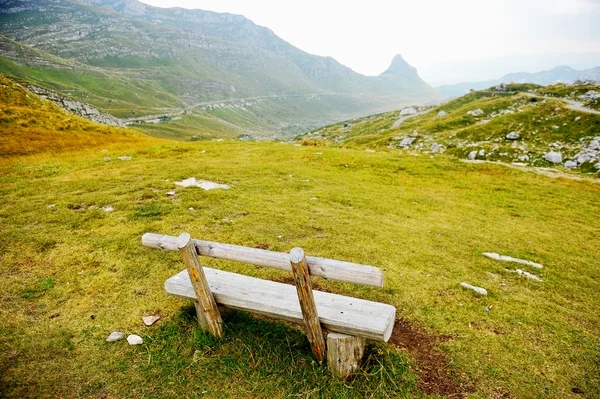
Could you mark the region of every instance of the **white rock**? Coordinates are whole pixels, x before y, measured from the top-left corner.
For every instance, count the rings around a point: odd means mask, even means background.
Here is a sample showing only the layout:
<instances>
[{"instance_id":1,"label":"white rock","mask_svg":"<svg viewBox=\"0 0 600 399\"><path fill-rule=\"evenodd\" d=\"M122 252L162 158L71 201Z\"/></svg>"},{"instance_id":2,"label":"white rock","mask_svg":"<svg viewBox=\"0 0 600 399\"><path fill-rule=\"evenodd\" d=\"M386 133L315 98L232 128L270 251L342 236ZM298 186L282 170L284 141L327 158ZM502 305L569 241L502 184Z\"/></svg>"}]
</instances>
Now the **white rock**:
<instances>
[{"instance_id":1,"label":"white rock","mask_svg":"<svg viewBox=\"0 0 600 399\"><path fill-rule=\"evenodd\" d=\"M103 160L104 162L108 162L111 161L111 158L107 157L104 157Z\"/></svg>"},{"instance_id":2,"label":"white rock","mask_svg":"<svg viewBox=\"0 0 600 399\"><path fill-rule=\"evenodd\" d=\"M170 191L165 194L168 196L175 196L176 194L176 192L174 191Z\"/></svg>"},{"instance_id":3,"label":"white rock","mask_svg":"<svg viewBox=\"0 0 600 399\"><path fill-rule=\"evenodd\" d=\"M109 205L110 206L104 206L102 209L103 211L108 213L109 212L115 211L113 207Z\"/></svg>"},{"instance_id":4,"label":"white rock","mask_svg":"<svg viewBox=\"0 0 600 399\"><path fill-rule=\"evenodd\" d=\"M564 163L564 165L565 167L570 169L578 167L577 166L577 162L569 160Z\"/></svg>"},{"instance_id":5,"label":"white rock","mask_svg":"<svg viewBox=\"0 0 600 399\"><path fill-rule=\"evenodd\" d=\"M160 316L156 315L152 315L150 316L146 316L141 318L146 326L151 326L157 322L160 318Z\"/></svg>"},{"instance_id":6,"label":"white rock","mask_svg":"<svg viewBox=\"0 0 600 399\"><path fill-rule=\"evenodd\" d=\"M316 201L319 199L317 197L313 197L309 199L312 201Z\"/></svg>"},{"instance_id":7,"label":"white rock","mask_svg":"<svg viewBox=\"0 0 600 399\"><path fill-rule=\"evenodd\" d=\"M140 336L134 334L127 336L127 341L129 344L130 345L138 345L143 344L144 341L143 340Z\"/></svg>"},{"instance_id":8,"label":"white rock","mask_svg":"<svg viewBox=\"0 0 600 399\"><path fill-rule=\"evenodd\" d=\"M542 282L541 281L543 280L541 278L533 274L526 271L520 270L522 269L518 269L517 268L516 273L530 279L531 279Z\"/></svg>"},{"instance_id":9,"label":"white rock","mask_svg":"<svg viewBox=\"0 0 600 399\"><path fill-rule=\"evenodd\" d=\"M401 110L399 114L400 116L407 115L413 115L417 113L417 111L416 109L412 107L408 107Z\"/></svg>"},{"instance_id":10,"label":"white rock","mask_svg":"<svg viewBox=\"0 0 600 399\"><path fill-rule=\"evenodd\" d=\"M366 149L365 151L368 153L374 153L377 151L370 149Z\"/></svg>"},{"instance_id":11,"label":"white rock","mask_svg":"<svg viewBox=\"0 0 600 399\"><path fill-rule=\"evenodd\" d=\"M438 118L439 116L439 118L447 116L447 112L442 110L443 111L439 111L437 115Z\"/></svg>"},{"instance_id":12,"label":"white rock","mask_svg":"<svg viewBox=\"0 0 600 399\"><path fill-rule=\"evenodd\" d=\"M476 116L480 116L484 114L484 111L480 109L477 109L469 111L468 110L467 115L468 115L476 117Z\"/></svg>"},{"instance_id":13,"label":"white rock","mask_svg":"<svg viewBox=\"0 0 600 399\"><path fill-rule=\"evenodd\" d=\"M468 289L473 290L475 293L486 296L488 294L486 289L479 287L474 286L469 284L465 282L461 282L460 285L465 288Z\"/></svg>"},{"instance_id":14,"label":"white rock","mask_svg":"<svg viewBox=\"0 0 600 399\"><path fill-rule=\"evenodd\" d=\"M530 159L528 155L522 155L518 157L518 160L522 162L526 162Z\"/></svg>"},{"instance_id":15,"label":"white rock","mask_svg":"<svg viewBox=\"0 0 600 399\"><path fill-rule=\"evenodd\" d=\"M121 156L117 158L122 161L127 161L132 159L132 157L130 156Z\"/></svg>"},{"instance_id":16,"label":"white rock","mask_svg":"<svg viewBox=\"0 0 600 399\"><path fill-rule=\"evenodd\" d=\"M555 164L559 164L562 163L562 155L560 152L550 151L544 155L544 157L547 161Z\"/></svg>"},{"instance_id":17,"label":"white rock","mask_svg":"<svg viewBox=\"0 0 600 399\"><path fill-rule=\"evenodd\" d=\"M518 263L538 268L543 268L543 265L538 263L508 256L501 255L497 253L494 253L484 252L483 255L489 258L502 261Z\"/></svg>"},{"instance_id":18,"label":"white rock","mask_svg":"<svg viewBox=\"0 0 600 399\"><path fill-rule=\"evenodd\" d=\"M410 145L417 139L410 137L404 137L399 144L399 146L406 148L410 147Z\"/></svg>"},{"instance_id":19,"label":"white rock","mask_svg":"<svg viewBox=\"0 0 600 399\"><path fill-rule=\"evenodd\" d=\"M207 191L215 189L229 189L230 187L229 185L221 184L205 180L198 179L198 180L192 177L179 182L175 182L176 185L184 187L198 187L203 189Z\"/></svg>"},{"instance_id":20,"label":"white rock","mask_svg":"<svg viewBox=\"0 0 600 399\"><path fill-rule=\"evenodd\" d=\"M574 120L575 121L579 121L581 118L581 116L577 116Z\"/></svg>"},{"instance_id":21,"label":"white rock","mask_svg":"<svg viewBox=\"0 0 600 399\"><path fill-rule=\"evenodd\" d=\"M192 211L196 210L192 207L188 208L188 211Z\"/></svg>"},{"instance_id":22,"label":"white rock","mask_svg":"<svg viewBox=\"0 0 600 399\"><path fill-rule=\"evenodd\" d=\"M51 204L47 206L47 209L51 209L57 206L55 204Z\"/></svg>"},{"instance_id":23,"label":"white rock","mask_svg":"<svg viewBox=\"0 0 600 399\"><path fill-rule=\"evenodd\" d=\"M477 155L480 157L484 157L485 155L485 150L481 149L481 151L480 149Z\"/></svg>"},{"instance_id":24,"label":"white rock","mask_svg":"<svg viewBox=\"0 0 600 399\"><path fill-rule=\"evenodd\" d=\"M115 342L121 340L125 338L125 334L121 332L117 331L113 331L107 338L106 341L109 342Z\"/></svg>"},{"instance_id":25,"label":"white rock","mask_svg":"<svg viewBox=\"0 0 600 399\"><path fill-rule=\"evenodd\" d=\"M594 138L590 143L587 148L593 150L600 150L600 138Z\"/></svg>"},{"instance_id":26,"label":"white rock","mask_svg":"<svg viewBox=\"0 0 600 399\"><path fill-rule=\"evenodd\" d=\"M517 140L521 137L519 133L515 132L511 132L504 137L508 140Z\"/></svg>"},{"instance_id":27,"label":"white rock","mask_svg":"<svg viewBox=\"0 0 600 399\"><path fill-rule=\"evenodd\" d=\"M477 151L471 151L468 155L468 159L471 160L475 160L477 156Z\"/></svg>"},{"instance_id":28,"label":"white rock","mask_svg":"<svg viewBox=\"0 0 600 399\"><path fill-rule=\"evenodd\" d=\"M594 167L596 170L600 170L600 161L598 164L597 162L594 166Z\"/></svg>"}]
</instances>

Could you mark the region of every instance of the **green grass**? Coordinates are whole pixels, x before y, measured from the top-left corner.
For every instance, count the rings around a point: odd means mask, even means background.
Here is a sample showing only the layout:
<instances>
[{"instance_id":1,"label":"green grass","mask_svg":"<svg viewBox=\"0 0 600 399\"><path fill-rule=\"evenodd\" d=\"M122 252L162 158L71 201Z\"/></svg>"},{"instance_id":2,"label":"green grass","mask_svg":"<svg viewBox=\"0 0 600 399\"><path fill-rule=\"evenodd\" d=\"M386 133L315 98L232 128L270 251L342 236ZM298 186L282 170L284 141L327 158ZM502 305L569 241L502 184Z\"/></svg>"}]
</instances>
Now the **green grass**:
<instances>
[{"instance_id":1,"label":"green grass","mask_svg":"<svg viewBox=\"0 0 600 399\"><path fill-rule=\"evenodd\" d=\"M383 268L387 285L382 290L324 281L323 286L335 292L394 304L400 316L450 339L440 344L451 361L449 369L455 376L465 375L476 388L473 398L508 396L524 398L598 397L600 360L599 273L600 227L596 219L600 206L600 184L548 178L495 165L470 165L443 155L434 159L393 152L367 153L361 149L299 147L272 143L223 142L156 143L74 153L4 158L0 164L0 299L0 386L4 397L278 397L419 397L416 365L403 350L382 344L371 346L366 370L350 382L336 381L324 368L312 362L307 340L295 329L235 312L225 316L226 340L216 341L198 331L188 301L166 296L162 287L164 280L184 268L178 254L143 248L140 235L148 231L174 235L186 231L199 238L247 246L267 244L276 252L302 246L308 254L374 265ZM485 250L542 262L544 270L530 270L545 279L541 284L506 271L517 267L482 257ZM205 265L265 278L282 278L286 272L206 259ZM174 181L192 176L230 184L232 189L207 191L175 187ZM114 329L142 335L147 343L138 347L104 341ZM489 297L477 297L459 287L461 280L487 288ZM143 327L140 317L160 312L162 319L155 327ZM132 161L102 162L103 156L132 155ZM91 207L114 206L112 214ZM174 200L165 194L175 189Z\"/></svg>"},{"instance_id":2,"label":"green grass","mask_svg":"<svg viewBox=\"0 0 600 399\"><path fill-rule=\"evenodd\" d=\"M411 152L430 153L433 143L442 145L445 152L465 160L470 152L483 150L485 154L477 159L507 162L524 162L534 166L554 166L543 157L548 151L561 151L565 160L572 159L595 137L600 136L600 115L571 111L560 99L543 99L553 90L557 97L571 98L564 93L561 86L542 87L533 85L508 85L508 92L499 93L492 89L474 92L431 109L423 114L406 120L398 127L393 126L400 116L397 111L339 123L314 130L300 137L306 144L341 145L397 149L404 137L414 137L415 141L407 151ZM599 174L593 166L597 160L580 165L580 171ZM507 140L505 135L516 131L521 137L516 141ZM576 86L583 94L593 86ZM484 113L479 116L468 115L473 110L480 110ZM446 112L447 116L437 117L440 111ZM532 99L537 93L540 97Z\"/></svg>"}]
</instances>

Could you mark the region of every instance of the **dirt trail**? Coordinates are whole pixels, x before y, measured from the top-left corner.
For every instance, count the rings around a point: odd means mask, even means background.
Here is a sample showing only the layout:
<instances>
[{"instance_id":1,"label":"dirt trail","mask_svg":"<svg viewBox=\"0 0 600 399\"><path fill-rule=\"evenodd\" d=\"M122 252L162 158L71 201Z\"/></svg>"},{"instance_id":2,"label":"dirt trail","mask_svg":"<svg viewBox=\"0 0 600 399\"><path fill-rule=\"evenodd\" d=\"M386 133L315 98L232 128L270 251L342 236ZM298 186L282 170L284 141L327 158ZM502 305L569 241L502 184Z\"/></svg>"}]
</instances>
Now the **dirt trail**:
<instances>
[{"instance_id":1,"label":"dirt trail","mask_svg":"<svg viewBox=\"0 0 600 399\"><path fill-rule=\"evenodd\" d=\"M550 168L538 167L532 167L522 164L514 164L497 161L473 160L464 160L464 159L460 161L465 163L480 164L494 164L504 166L509 168L521 170L526 172L530 172L549 177L554 178L563 178L576 181L583 181L593 183L600 184L600 179L596 178L588 177L583 177L555 170Z\"/></svg>"},{"instance_id":2,"label":"dirt trail","mask_svg":"<svg viewBox=\"0 0 600 399\"><path fill-rule=\"evenodd\" d=\"M552 100L556 100L561 101L567 104L566 107L571 110L579 112L594 114L600 115L600 111L585 107L582 103L572 100L556 97L549 97L545 96L537 95L533 93L524 93L526 96L531 97L547 99Z\"/></svg>"}]
</instances>

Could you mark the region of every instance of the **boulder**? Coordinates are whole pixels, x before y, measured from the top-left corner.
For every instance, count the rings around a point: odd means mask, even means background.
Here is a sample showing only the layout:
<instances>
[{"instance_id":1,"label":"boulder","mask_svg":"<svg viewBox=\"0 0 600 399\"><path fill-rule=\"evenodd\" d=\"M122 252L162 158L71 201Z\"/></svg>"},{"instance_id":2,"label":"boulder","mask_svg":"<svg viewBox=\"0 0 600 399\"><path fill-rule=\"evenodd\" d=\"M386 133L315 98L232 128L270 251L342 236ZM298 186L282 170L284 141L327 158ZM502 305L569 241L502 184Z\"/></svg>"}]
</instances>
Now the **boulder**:
<instances>
[{"instance_id":1,"label":"boulder","mask_svg":"<svg viewBox=\"0 0 600 399\"><path fill-rule=\"evenodd\" d=\"M544 155L544 159L551 163L555 164L559 164L562 163L563 157L562 159L562 155L560 152L550 151Z\"/></svg>"},{"instance_id":2,"label":"boulder","mask_svg":"<svg viewBox=\"0 0 600 399\"><path fill-rule=\"evenodd\" d=\"M468 155L468 159L471 160L475 160L477 156L477 151L471 151Z\"/></svg>"},{"instance_id":3,"label":"boulder","mask_svg":"<svg viewBox=\"0 0 600 399\"><path fill-rule=\"evenodd\" d=\"M564 165L567 168L572 169L577 167L577 162L570 160L569 160L565 162Z\"/></svg>"},{"instance_id":4,"label":"boulder","mask_svg":"<svg viewBox=\"0 0 600 399\"><path fill-rule=\"evenodd\" d=\"M438 119L439 118L447 116L447 112L446 112L442 110L443 111L439 111L437 115Z\"/></svg>"}]
</instances>

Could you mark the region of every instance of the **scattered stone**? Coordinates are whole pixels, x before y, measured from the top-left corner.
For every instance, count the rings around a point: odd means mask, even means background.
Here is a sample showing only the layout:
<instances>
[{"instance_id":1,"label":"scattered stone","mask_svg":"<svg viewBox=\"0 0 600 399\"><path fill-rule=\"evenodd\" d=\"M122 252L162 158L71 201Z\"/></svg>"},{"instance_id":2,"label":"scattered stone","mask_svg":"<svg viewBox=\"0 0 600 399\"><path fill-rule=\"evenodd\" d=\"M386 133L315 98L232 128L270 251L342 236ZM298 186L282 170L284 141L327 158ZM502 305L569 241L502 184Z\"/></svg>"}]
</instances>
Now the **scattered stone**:
<instances>
[{"instance_id":1,"label":"scattered stone","mask_svg":"<svg viewBox=\"0 0 600 399\"><path fill-rule=\"evenodd\" d=\"M377 151L370 149L366 149L365 151L368 153L374 153Z\"/></svg>"},{"instance_id":2,"label":"scattered stone","mask_svg":"<svg viewBox=\"0 0 600 399\"><path fill-rule=\"evenodd\" d=\"M580 120L581 118L581 116L577 116L574 120L576 122Z\"/></svg>"},{"instance_id":3,"label":"scattered stone","mask_svg":"<svg viewBox=\"0 0 600 399\"><path fill-rule=\"evenodd\" d=\"M176 192L174 191L169 191L165 194L168 196L172 196L171 197L176 195Z\"/></svg>"},{"instance_id":4,"label":"scattered stone","mask_svg":"<svg viewBox=\"0 0 600 399\"><path fill-rule=\"evenodd\" d=\"M552 163L554 164L558 164L562 163L563 157L562 159L562 155L560 152L550 151L544 155L544 157L547 161Z\"/></svg>"},{"instance_id":5,"label":"scattered stone","mask_svg":"<svg viewBox=\"0 0 600 399\"><path fill-rule=\"evenodd\" d=\"M553 125L552 128L553 129L557 130L558 128L559 130L559 126L555 125Z\"/></svg>"},{"instance_id":6,"label":"scattered stone","mask_svg":"<svg viewBox=\"0 0 600 399\"><path fill-rule=\"evenodd\" d=\"M104 162L108 162L111 161L111 158L107 157L104 157L103 160Z\"/></svg>"},{"instance_id":7,"label":"scattered stone","mask_svg":"<svg viewBox=\"0 0 600 399\"><path fill-rule=\"evenodd\" d=\"M475 160L477 156L477 151L471 151L468 155L468 159L471 160Z\"/></svg>"},{"instance_id":8,"label":"scattered stone","mask_svg":"<svg viewBox=\"0 0 600 399\"><path fill-rule=\"evenodd\" d=\"M510 132L512 133L507 134L505 138L508 140L517 140L521 137L519 133L515 132Z\"/></svg>"},{"instance_id":9,"label":"scattered stone","mask_svg":"<svg viewBox=\"0 0 600 399\"><path fill-rule=\"evenodd\" d=\"M192 207L188 208L188 211L192 211L196 210Z\"/></svg>"},{"instance_id":10,"label":"scattered stone","mask_svg":"<svg viewBox=\"0 0 600 399\"><path fill-rule=\"evenodd\" d=\"M564 166L569 169L577 168L577 162L570 160L569 160L564 163Z\"/></svg>"},{"instance_id":11,"label":"scattered stone","mask_svg":"<svg viewBox=\"0 0 600 399\"><path fill-rule=\"evenodd\" d=\"M399 146L404 148L406 149L410 147L410 145L417 139L410 137L404 137L399 144Z\"/></svg>"},{"instance_id":12,"label":"scattered stone","mask_svg":"<svg viewBox=\"0 0 600 399\"><path fill-rule=\"evenodd\" d=\"M309 199L312 201L316 201L319 199L317 197L313 197Z\"/></svg>"},{"instance_id":13,"label":"scattered stone","mask_svg":"<svg viewBox=\"0 0 600 399\"><path fill-rule=\"evenodd\" d=\"M439 118L447 116L447 112L442 110L443 111L439 111L437 115L438 119Z\"/></svg>"},{"instance_id":14,"label":"scattered stone","mask_svg":"<svg viewBox=\"0 0 600 399\"><path fill-rule=\"evenodd\" d=\"M110 206L104 206L102 209L103 211L108 213L109 212L113 212L114 210L114 208L113 207L109 205Z\"/></svg>"},{"instance_id":15,"label":"scattered stone","mask_svg":"<svg viewBox=\"0 0 600 399\"><path fill-rule=\"evenodd\" d=\"M524 277L538 281L543 281L541 278L533 274L526 271L520 270L522 269L517 269L516 272L517 273L520 275L524 276Z\"/></svg>"},{"instance_id":16,"label":"scattered stone","mask_svg":"<svg viewBox=\"0 0 600 399\"><path fill-rule=\"evenodd\" d=\"M117 331L113 331L107 338L106 341L109 342L115 342L121 340L125 338L125 334L121 332Z\"/></svg>"},{"instance_id":17,"label":"scattered stone","mask_svg":"<svg viewBox=\"0 0 600 399\"><path fill-rule=\"evenodd\" d=\"M600 137L595 137L590 143L587 147L588 149L593 150L600 150Z\"/></svg>"},{"instance_id":18,"label":"scattered stone","mask_svg":"<svg viewBox=\"0 0 600 399\"><path fill-rule=\"evenodd\" d=\"M541 268L544 266L538 263L508 256L501 255L497 253L494 253L484 252L483 255L489 258L502 261L518 263L523 264L537 268Z\"/></svg>"},{"instance_id":19,"label":"scattered stone","mask_svg":"<svg viewBox=\"0 0 600 399\"><path fill-rule=\"evenodd\" d=\"M433 143L430 148L430 149L433 154L442 153L444 152L444 146L437 143Z\"/></svg>"},{"instance_id":20,"label":"scattered stone","mask_svg":"<svg viewBox=\"0 0 600 399\"><path fill-rule=\"evenodd\" d=\"M156 315L152 315L150 316L146 316L141 318L146 326L151 326L157 322L160 318L160 316Z\"/></svg>"},{"instance_id":21,"label":"scattered stone","mask_svg":"<svg viewBox=\"0 0 600 399\"><path fill-rule=\"evenodd\" d=\"M51 209L56 207L56 205L55 204L51 204L47 206L47 209Z\"/></svg>"},{"instance_id":22,"label":"scattered stone","mask_svg":"<svg viewBox=\"0 0 600 399\"><path fill-rule=\"evenodd\" d=\"M119 160L124 161L128 161L132 159L132 157L130 156L122 156L118 157Z\"/></svg>"},{"instance_id":23,"label":"scattered stone","mask_svg":"<svg viewBox=\"0 0 600 399\"><path fill-rule=\"evenodd\" d=\"M485 150L481 149L481 151L480 149L477 155L480 157L485 157Z\"/></svg>"},{"instance_id":24,"label":"scattered stone","mask_svg":"<svg viewBox=\"0 0 600 399\"><path fill-rule=\"evenodd\" d=\"M198 179L198 180L192 177L179 182L175 182L176 185L184 187L198 187L203 189L207 191L215 189L230 189L230 186L225 184L221 184L205 180Z\"/></svg>"},{"instance_id":25,"label":"scattered stone","mask_svg":"<svg viewBox=\"0 0 600 399\"><path fill-rule=\"evenodd\" d=\"M484 114L484 111L480 109L476 109L474 110L468 111L467 114L468 115L475 117L480 116Z\"/></svg>"},{"instance_id":26,"label":"scattered stone","mask_svg":"<svg viewBox=\"0 0 600 399\"><path fill-rule=\"evenodd\" d=\"M409 107L401 110L399 114L400 116L409 115L413 115L417 113L418 112L415 108L411 107Z\"/></svg>"},{"instance_id":27,"label":"scattered stone","mask_svg":"<svg viewBox=\"0 0 600 399\"><path fill-rule=\"evenodd\" d=\"M526 162L530 159L528 155L522 155L518 157L518 160L522 162Z\"/></svg>"},{"instance_id":28,"label":"scattered stone","mask_svg":"<svg viewBox=\"0 0 600 399\"><path fill-rule=\"evenodd\" d=\"M600 161L598 164L597 162L594 166L594 167L596 170L600 170Z\"/></svg>"},{"instance_id":29,"label":"scattered stone","mask_svg":"<svg viewBox=\"0 0 600 399\"><path fill-rule=\"evenodd\" d=\"M143 339L139 336L134 334L127 336L127 341L129 344L130 345L139 345L144 343Z\"/></svg>"},{"instance_id":30,"label":"scattered stone","mask_svg":"<svg viewBox=\"0 0 600 399\"><path fill-rule=\"evenodd\" d=\"M468 289L469 289L480 295L487 296L487 290L483 288L474 286L469 284L465 282L461 282L460 285L465 288Z\"/></svg>"}]
</instances>

